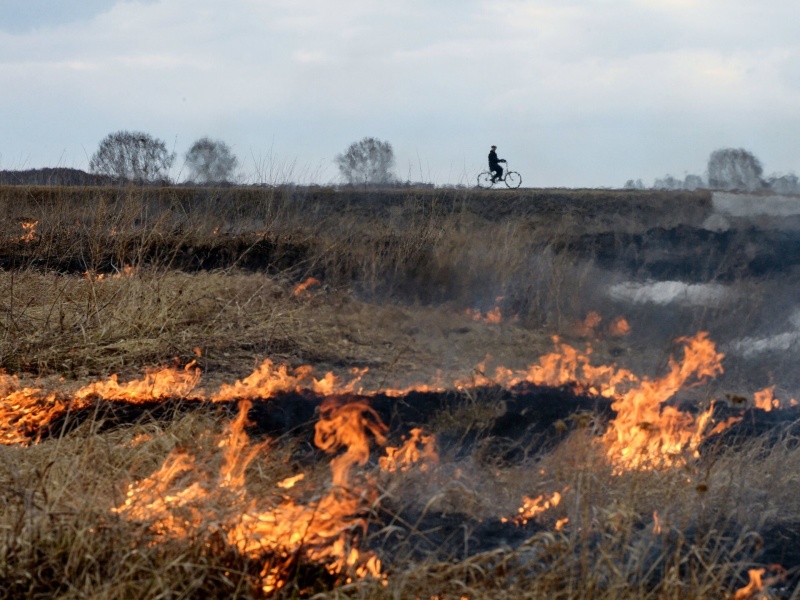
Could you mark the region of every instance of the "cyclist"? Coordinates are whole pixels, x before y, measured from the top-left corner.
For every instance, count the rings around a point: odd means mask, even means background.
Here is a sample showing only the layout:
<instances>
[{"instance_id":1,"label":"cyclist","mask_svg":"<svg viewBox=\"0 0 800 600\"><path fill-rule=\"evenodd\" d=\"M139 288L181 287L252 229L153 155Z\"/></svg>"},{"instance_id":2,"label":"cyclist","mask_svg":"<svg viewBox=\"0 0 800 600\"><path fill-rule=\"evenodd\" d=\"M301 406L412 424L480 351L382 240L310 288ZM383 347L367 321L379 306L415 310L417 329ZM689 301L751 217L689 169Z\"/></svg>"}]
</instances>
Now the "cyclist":
<instances>
[{"instance_id":1,"label":"cyclist","mask_svg":"<svg viewBox=\"0 0 800 600\"><path fill-rule=\"evenodd\" d=\"M489 171L492 172L492 183L502 179L503 173L503 168L499 164L500 162L504 163L508 162L504 159L498 159L496 152L497 145L492 145L488 156L489 166Z\"/></svg>"}]
</instances>

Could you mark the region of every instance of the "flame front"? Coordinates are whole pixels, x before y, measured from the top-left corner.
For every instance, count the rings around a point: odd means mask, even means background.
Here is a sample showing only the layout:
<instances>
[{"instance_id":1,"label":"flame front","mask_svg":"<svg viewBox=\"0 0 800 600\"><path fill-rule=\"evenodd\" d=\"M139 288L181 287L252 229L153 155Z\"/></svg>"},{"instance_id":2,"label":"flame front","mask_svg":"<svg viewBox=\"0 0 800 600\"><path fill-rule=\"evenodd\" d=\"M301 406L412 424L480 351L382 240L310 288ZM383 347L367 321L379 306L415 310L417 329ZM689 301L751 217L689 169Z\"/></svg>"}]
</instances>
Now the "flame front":
<instances>
[{"instance_id":1,"label":"flame front","mask_svg":"<svg viewBox=\"0 0 800 600\"><path fill-rule=\"evenodd\" d=\"M92 383L80 389L73 396L80 401L93 397L99 397L105 399L122 400L133 403L140 403L169 398L186 398L190 396L195 388L200 378L200 369L195 367L196 361L192 361L182 369L170 368L155 369L147 371L144 378L120 384L116 375L111 375L107 380Z\"/></svg>"},{"instance_id":2,"label":"flame front","mask_svg":"<svg viewBox=\"0 0 800 600\"><path fill-rule=\"evenodd\" d=\"M322 407L315 438L318 447L331 455L343 451L331 461L332 481L327 491L317 500L302 504L280 492L281 499L272 506L262 506L263 499L248 498L245 483L245 472L249 464L264 451L267 442L251 446L245 430L250 401L241 401L238 417L228 425L218 444L223 454L223 463L218 473L195 480L202 468L191 455L178 451L171 453L161 468L148 479L130 486L125 503L112 511L129 519L147 522L152 533L169 538L183 538L205 531L225 531L227 543L241 553L256 559L267 557L262 573L262 590L267 594L282 587L296 561L303 560L321 563L332 576L343 576L348 581L369 576L382 579L380 561L372 553L359 551L358 542L366 530L366 520L360 513L377 500L377 492L371 487L355 481L351 475L352 467L367 463L371 436L379 443L384 443L385 426L366 402L344 403L332 397ZM287 486L286 479L275 486L287 490L301 481L303 477L293 477Z\"/></svg>"},{"instance_id":3,"label":"flame front","mask_svg":"<svg viewBox=\"0 0 800 600\"><path fill-rule=\"evenodd\" d=\"M682 338L677 341L683 344L684 358L680 362L671 357L669 363L669 373L656 380L643 379L613 402L611 407L618 413L603 437L608 457L622 469L649 468L657 466L671 466L683 464L687 453L693 457L699 456L698 448L703 439L709 435L720 432L738 420L733 418L712 428L713 402L707 409L696 416L663 404L686 385L698 385L723 372L721 361L724 355L717 352L714 343L702 332L691 338Z\"/></svg>"}]
</instances>

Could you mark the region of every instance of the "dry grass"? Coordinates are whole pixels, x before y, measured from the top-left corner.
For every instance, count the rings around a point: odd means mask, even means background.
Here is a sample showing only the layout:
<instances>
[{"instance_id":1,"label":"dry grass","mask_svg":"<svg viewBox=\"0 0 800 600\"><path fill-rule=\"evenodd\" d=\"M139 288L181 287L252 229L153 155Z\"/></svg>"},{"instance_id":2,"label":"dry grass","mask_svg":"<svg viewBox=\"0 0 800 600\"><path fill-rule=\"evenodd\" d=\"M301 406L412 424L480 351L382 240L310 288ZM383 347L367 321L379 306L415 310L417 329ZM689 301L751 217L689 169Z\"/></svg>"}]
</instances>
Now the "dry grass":
<instances>
[{"instance_id":1,"label":"dry grass","mask_svg":"<svg viewBox=\"0 0 800 600\"><path fill-rule=\"evenodd\" d=\"M577 341L591 340L599 363L616 360L655 376L671 347L645 336L646 348L624 339L609 340L581 325L589 310L600 310L606 324L618 307L597 304L600 271L569 245L585 232L639 232L706 216L709 198L701 194L673 195L591 191L539 191L489 195L469 190L336 192L326 189L142 189L0 188L0 210L10 216L0 224L0 368L24 378L68 378L64 386L117 373L130 378L152 365L197 360L208 386L246 376L264 358L345 374L352 368L370 368L362 383L369 390L467 378L489 354L493 363L521 369L549 350L553 333ZM279 598L530 598L726 598L746 583L746 569L759 564L760 536L800 525L800 503L796 496L800 451L792 434L745 440L710 449L688 467L614 474L598 439L601 423L587 416L568 422L564 440L550 453L529 452L521 463L499 460L485 434L504 409L498 392L466 390L459 409L430 415L428 428L469 445L442 448L440 463L394 475L380 471L374 459L356 473L358 481L379 495L363 512L371 526L362 545L381 557L388 583L331 576L315 563L299 560ZM147 521L128 520L111 510L124 502L127 484L148 478L176 448L196 456L196 473L215 472L221 461L217 440L224 419L217 410L203 409L105 430L102 416L29 447L0 447L0 598L38 597L93 598L259 597L264 559L245 556L224 542L224 524L240 500L219 493L205 500L203 518L186 538L165 539ZM307 473L305 501L331 488L327 460L305 440L289 436L273 442L247 469L247 498L262 508L278 502L274 483L301 470ZM563 493L563 501L523 527L499 521L515 515L522 497ZM735 306L739 318L758 314L764 299L755 293ZM687 316L689 324L733 323L732 315ZM322 283L297 296L295 286L312 275ZM498 305L504 321L496 325L479 318ZM776 581L770 586L774 597L800 597ZM22 223L38 221L34 238L24 241Z\"/></svg>"},{"instance_id":2,"label":"dry grass","mask_svg":"<svg viewBox=\"0 0 800 600\"><path fill-rule=\"evenodd\" d=\"M453 462L446 456L433 470L390 476L368 467L382 487L382 501L368 545L383 557L389 583L386 587L368 581L324 591L333 581L317 577L312 566L301 568L280 597L314 597L449 598L724 598L746 583L740 579L763 543L756 532L767 524L798 523L795 474L800 452L791 438L767 450L759 440L695 465L690 469L613 474L590 430L578 428L555 452L507 469L467 459ZM212 433L220 429L212 415L194 414L163 425L143 424L98 435L91 432L91 424L62 438L27 448L0 448L3 516L0 520L2 597L43 596L108 598L217 596L250 597L259 590L259 563L231 552L217 537L214 516L225 512L222 505L207 506L209 522L199 524L196 537L165 542L143 522L128 521L108 511L123 502L125 483L149 476L173 448L189 449L202 459L196 469L212 471L217 460ZM521 545L476 541L487 549L475 552L466 547L466 530L514 513L521 497L563 491L564 502L535 521ZM291 444L264 452L248 469L248 491L257 506L274 504L274 483L294 472ZM308 478L324 488L325 466L305 463ZM555 529L557 519L570 519L561 532ZM662 530L655 533L654 514L658 515ZM420 551L439 545L426 556Z\"/></svg>"}]
</instances>

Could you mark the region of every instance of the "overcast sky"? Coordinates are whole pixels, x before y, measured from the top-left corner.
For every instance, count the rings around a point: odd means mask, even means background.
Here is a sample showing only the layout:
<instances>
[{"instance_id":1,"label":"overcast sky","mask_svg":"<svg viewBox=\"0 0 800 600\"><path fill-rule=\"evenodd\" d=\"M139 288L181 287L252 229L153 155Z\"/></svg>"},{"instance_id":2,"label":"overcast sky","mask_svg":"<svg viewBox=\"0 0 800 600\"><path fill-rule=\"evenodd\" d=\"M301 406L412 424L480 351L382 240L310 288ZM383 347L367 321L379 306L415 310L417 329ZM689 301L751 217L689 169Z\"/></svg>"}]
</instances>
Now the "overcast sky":
<instances>
[{"instance_id":1,"label":"overcast sky","mask_svg":"<svg viewBox=\"0 0 800 600\"><path fill-rule=\"evenodd\" d=\"M793 0L225 0L0 0L0 170L64 166L84 169L105 134L123 129L143 131L163 140L179 154L172 175L179 178L183 155L195 140L205 135L228 142L239 158L245 180L329 183L339 180L333 157L366 135L393 143L399 178L447 184L473 183L492 143L529 186L619 187L628 179L703 174L710 151L724 147L745 147L761 159L767 173L800 172L800 6Z\"/></svg>"}]
</instances>

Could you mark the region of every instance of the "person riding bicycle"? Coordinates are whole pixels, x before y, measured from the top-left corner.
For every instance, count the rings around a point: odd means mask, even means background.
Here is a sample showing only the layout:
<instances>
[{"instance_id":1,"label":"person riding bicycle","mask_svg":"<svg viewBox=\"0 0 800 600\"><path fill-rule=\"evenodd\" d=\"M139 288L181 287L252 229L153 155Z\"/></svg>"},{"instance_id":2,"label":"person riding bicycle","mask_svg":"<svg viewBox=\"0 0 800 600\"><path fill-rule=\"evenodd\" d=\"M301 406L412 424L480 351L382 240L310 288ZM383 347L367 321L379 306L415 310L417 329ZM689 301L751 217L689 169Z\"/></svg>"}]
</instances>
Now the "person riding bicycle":
<instances>
[{"instance_id":1,"label":"person riding bicycle","mask_svg":"<svg viewBox=\"0 0 800 600\"><path fill-rule=\"evenodd\" d=\"M504 163L508 162L504 159L498 159L496 152L497 145L492 145L488 156L489 166L489 171L492 172L492 183L502 179L503 173L503 168L499 164L500 162Z\"/></svg>"}]
</instances>

